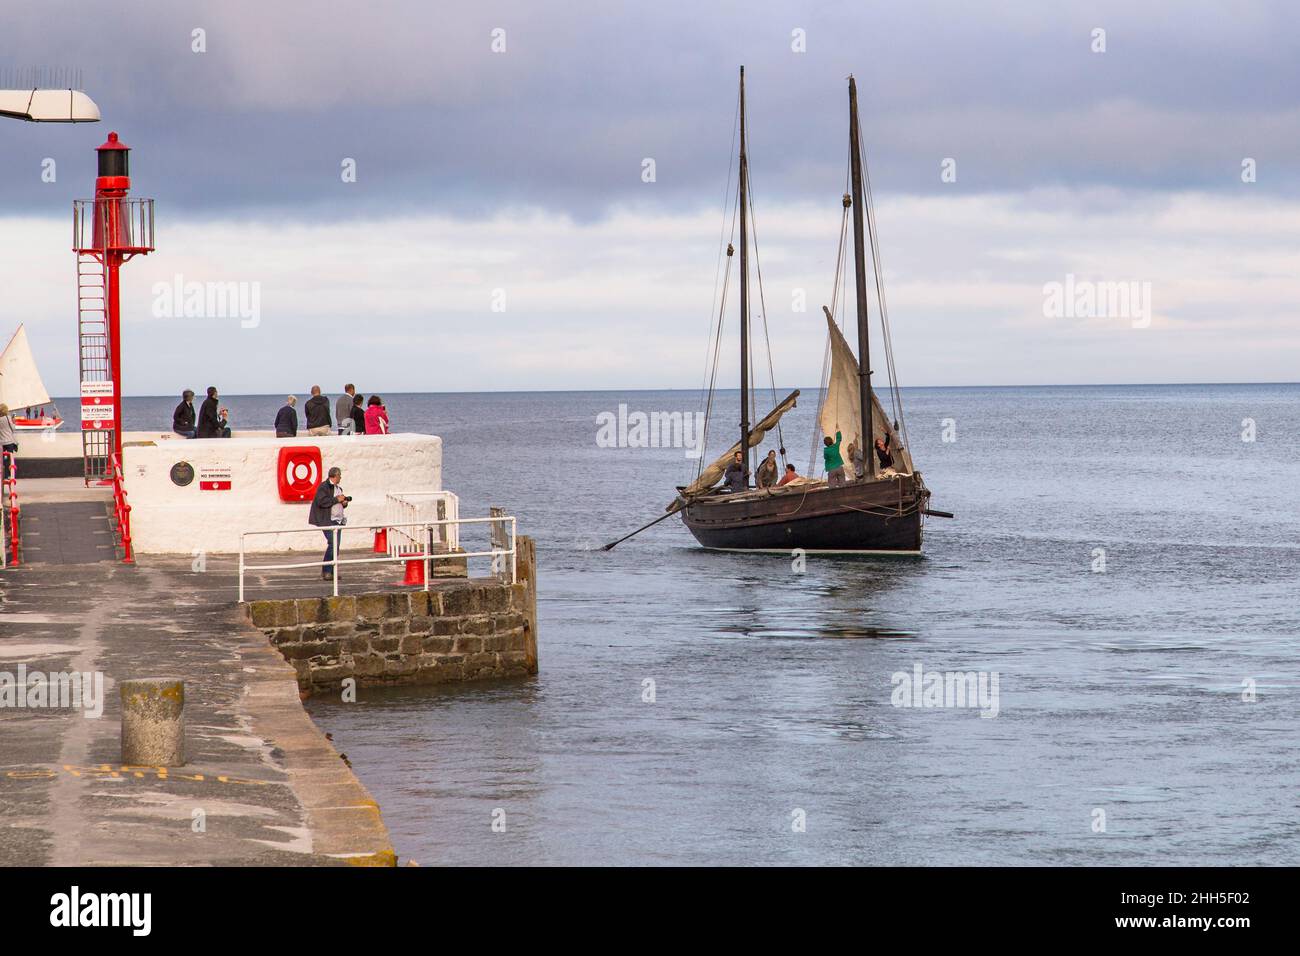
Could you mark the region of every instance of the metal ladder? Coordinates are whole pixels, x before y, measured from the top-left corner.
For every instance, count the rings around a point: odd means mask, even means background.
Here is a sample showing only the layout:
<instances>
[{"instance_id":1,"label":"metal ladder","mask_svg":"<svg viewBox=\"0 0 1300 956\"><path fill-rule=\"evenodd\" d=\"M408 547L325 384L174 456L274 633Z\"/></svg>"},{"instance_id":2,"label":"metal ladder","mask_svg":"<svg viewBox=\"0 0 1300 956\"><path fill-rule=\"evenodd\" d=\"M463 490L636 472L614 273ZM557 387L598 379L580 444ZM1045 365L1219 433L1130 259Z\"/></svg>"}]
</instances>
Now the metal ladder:
<instances>
[{"instance_id":1,"label":"metal ladder","mask_svg":"<svg viewBox=\"0 0 1300 956\"><path fill-rule=\"evenodd\" d=\"M103 263L95 254L78 253L77 269L78 322L80 382L111 380L111 348L106 311L106 271ZM109 458L114 447L112 422L104 429L82 430L84 476L86 483L109 480ZM80 427L80 406L76 411Z\"/></svg>"}]
</instances>

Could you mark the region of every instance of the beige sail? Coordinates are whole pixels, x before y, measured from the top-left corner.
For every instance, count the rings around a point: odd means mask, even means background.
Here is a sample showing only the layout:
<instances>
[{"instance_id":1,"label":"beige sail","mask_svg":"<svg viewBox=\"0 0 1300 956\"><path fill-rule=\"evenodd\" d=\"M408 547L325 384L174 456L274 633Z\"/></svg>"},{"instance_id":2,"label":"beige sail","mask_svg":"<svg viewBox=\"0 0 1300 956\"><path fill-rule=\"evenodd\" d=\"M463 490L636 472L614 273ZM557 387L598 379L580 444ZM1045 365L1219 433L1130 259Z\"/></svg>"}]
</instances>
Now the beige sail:
<instances>
[{"instance_id":1,"label":"beige sail","mask_svg":"<svg viewBox=\"0 0 1300 956\"><path fill-rule=\"evenodd\" d=\"M48 404L50 399L36 366L23 325L19 325L0 357L0 403L8 405L11 410L20 410L26 407Z\"/></svg>"},{"instance_id":2,"label":"beige sail","mask_svg":"<svg viewBox=\"0 0 1300 956\"><path fill-rule=\"evenodd\" d=\"M735 442L727 451L704 469L697 480L681 491L683 496L695 495L709 489L722 478L726 468L740 447L740 442ZM757 446L789 409L794 407L800 392L796 390L780 403L751 429L748 443L750 448ZM682 499L678 498L667 506L666 510L671 513L682 508Z\"/></svg>"},{"instance_id":3,"label":"beige sail","mask_svg":"<svg viewBox=\"0 0 1300 956\"><path fill-rule=\"evenodd\" d=\"M851 464L848 452L849 442L863 442L860 418L859 364L843 335L832 319L827 315L831 352L831 369L828 387L819 418L823 436L835 437L837 423L842 436L841 454L846 464ZM901 443L873 390L873 435L878 438L889 435L895 470L901 473L911 473L913 469L910 453ZM876 460L873 452L864 448L864 463L870 467Z\"/></svg>"}]
</instances>

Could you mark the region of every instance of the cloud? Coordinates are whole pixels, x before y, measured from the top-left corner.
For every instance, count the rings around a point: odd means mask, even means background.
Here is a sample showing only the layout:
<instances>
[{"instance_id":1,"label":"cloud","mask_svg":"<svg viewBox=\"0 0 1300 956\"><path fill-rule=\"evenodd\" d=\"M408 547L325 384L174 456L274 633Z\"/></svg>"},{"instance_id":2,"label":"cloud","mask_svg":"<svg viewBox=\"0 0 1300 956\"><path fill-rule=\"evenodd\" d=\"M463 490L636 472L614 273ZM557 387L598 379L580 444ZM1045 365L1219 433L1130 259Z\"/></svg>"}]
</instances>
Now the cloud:
<instances>
[{"instance_id":1,"label":"cloud","mask_svg":"<svg viewBox=\"0 0 1300 956\"><path fill-rule=\"evenodd\" d=\"M168 225L159 251L124 267L126 387L130 394L161 394L217 383L226 393L300 391L310 383L355 380L367 390L403 391L523 388L698 387L702 380L714 292L720 213L624 207L590 222L539 209L512 208L482 220L426 215L326 223L211 220ZM1300 353L1300 329L1293 318L1300 201L1277 202L1242 185L1236 196L1053 189L997 195L881 198L878 214L898 368L903 385L1081 382L1274 381L1293 379ZM819 375L825 341L819 305L830 301L841 210L834 195L822 203L770 203L758 210L764 291L778 385L813 385ZM26 320L47 384L61 395L76 389L73 273L65 222L11 217L0 221L0 234L25 239L0 261L0 281L7 291L0 327ZM154 318L154 284L170 287L178 273L185 281L258 283L262 318L257 328L242 328L238 318ZM1145 282L1151 288L1152 324L1138 329L1126 316L1047 317L1043 286L1069 277L1084 282ZM733 276L720 381L736 382L736 300ZM807 312L791 311L799 288L806 293ZM756 318L757 367L767 368Z\"/></svg>"}]
</instances>

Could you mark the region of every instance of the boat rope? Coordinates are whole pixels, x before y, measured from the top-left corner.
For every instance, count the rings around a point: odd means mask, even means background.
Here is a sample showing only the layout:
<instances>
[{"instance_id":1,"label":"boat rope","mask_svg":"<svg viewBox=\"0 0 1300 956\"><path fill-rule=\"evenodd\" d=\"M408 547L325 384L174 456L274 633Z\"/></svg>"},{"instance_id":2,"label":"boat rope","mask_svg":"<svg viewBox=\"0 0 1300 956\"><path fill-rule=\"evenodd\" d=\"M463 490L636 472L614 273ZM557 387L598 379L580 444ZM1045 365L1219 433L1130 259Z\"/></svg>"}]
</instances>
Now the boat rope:
<instances>
[{"instance_id":1,"label":"boat rope","mask_svg":"<svg viewBox=\"0 0 1300 956\"><path fill-rule=\"evenodd\" d=\"M773 358L767 319L767 313L758 245L756 219L752 186L752 182L746 170L746 182L748 199L750 230L753 241L754 258L763 324L764 340L767 355L772 408L779 403L775 386ZM786 461L786 450L781 425L779 420L777 424L779 454L783 471ZM751 381L755 381L753 373L752 348L750 361L751 369ZM751 388L751 403L757 390ZM756 416L756 407L751 413Z\"/></svg>"},{"instance_id":2,"label":"boat rope","mask_svg":"<svg viewBox=\"0 0 1300 956\"><path fill-rule=\"evenodd\" d=\"M732 171L735 166L735 147L739 126L740 99L738 93L734 112L732 138L726 179L723 194L723 208L712 302L717 308L716 326L712 309L710 316L710 335L706 347L705 380L707 387L702 383L704 411L704 422L699 440L701 454L697 460L696 479L698 480L704 466L707 437L718 364L719 351L731 265L733 245L728 239L727 230L728 209L732 210L730 236L734 241L738 208L732 208L731 193ZM721 276L722 298L717 295ZM723 266L724 245L726 250L725 273Z\"/></svg>"},{"instance_id":3,"label":"boat rope","mask_svg":"<svg viewBox=\"0 0 1300 956\"><path fill-rule=\"evenodd\" d=\"M874 208L874 202L866 154L860 128L856 131L861 155L865 198L865 210L882 332L886 355L886 369L890 387L889 393L895 428L899 433L904 448L908 448L908 443L900 389L898 383L892 345L892 336L883 284L883 273Z\"/></svg>"},{"instance_id":4,"label":"boat rope","mask_svg":"<svg viewBox=\"0 0 1300 956\"><path fill-rule=\"evenodd\" d=\"M843 266L846 254L849 220L851 207L849 167L846 163L845 188L841 201L843 210L831 300L829 310L833 320L836 314L845 278ZM820 427L821 413L828 395L831 352L830 336L828 331L820 380L818 405L811 434L807 477L813 477L818 473L820 462L817 453L822 436Z\"/></svg>"}]
</instances>

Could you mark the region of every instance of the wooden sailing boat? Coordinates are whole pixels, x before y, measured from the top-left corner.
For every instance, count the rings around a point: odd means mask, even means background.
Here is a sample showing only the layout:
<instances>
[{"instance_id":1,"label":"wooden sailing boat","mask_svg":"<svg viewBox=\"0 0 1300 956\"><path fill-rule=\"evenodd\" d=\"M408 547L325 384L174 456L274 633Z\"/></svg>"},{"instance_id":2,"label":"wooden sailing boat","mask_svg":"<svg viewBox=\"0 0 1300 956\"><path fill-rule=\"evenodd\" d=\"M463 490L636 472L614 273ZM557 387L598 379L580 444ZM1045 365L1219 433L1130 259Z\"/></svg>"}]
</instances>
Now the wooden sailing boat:
<instances>
[{"instance_id":1,"label":"wooden sailing boat","mask_svg":"<svg viewBox=\"0 0 1300 956\"><path fill-rule=\"evenodd\" d=\"M38 370L23 326L19 325L0 356L0 404L8 405L15 429L24 430L57 429L63 422L46 389Z\"/></svg>"},{"instance_id":2,"label":"wooden sailing boat","mask_svg":"<svg viewBox=\"0 0 1300 956\"><path fill-rule=\"evenodd\" d=\"M837 424L845 445L855 438L863 453L864 477L855 479L847 454L848 480L837 487L809 476L779 487L750 488L750 451L796 402L796 390L754 426L750 424L749 191L745 120L744 69L740 74L738 206L740 227L740 378L741 400L740 440L679 491L668 512L680 511L685 525L702 545L712 549L806 551L854 553L920 553L924 514L948 515L927 510L930 495L899 432L901 398L891 383L896 418L891 424L871 386L865 247L870 240L878 294L881 288L874 225L868 237L863 215L870 198L864 187L855 80L849 78L849 110L851 194L842 197L846 216L852 213L858 363L827 308L830 374L819 418L822 434L834 437ZM736 452L742 449L746 490L736 492L714 487ZM893 465L883 468L873 452L877 438L886 440ZM893 368L887 326L883 324L891 381Z\"/></svg>"}]
</instances>

